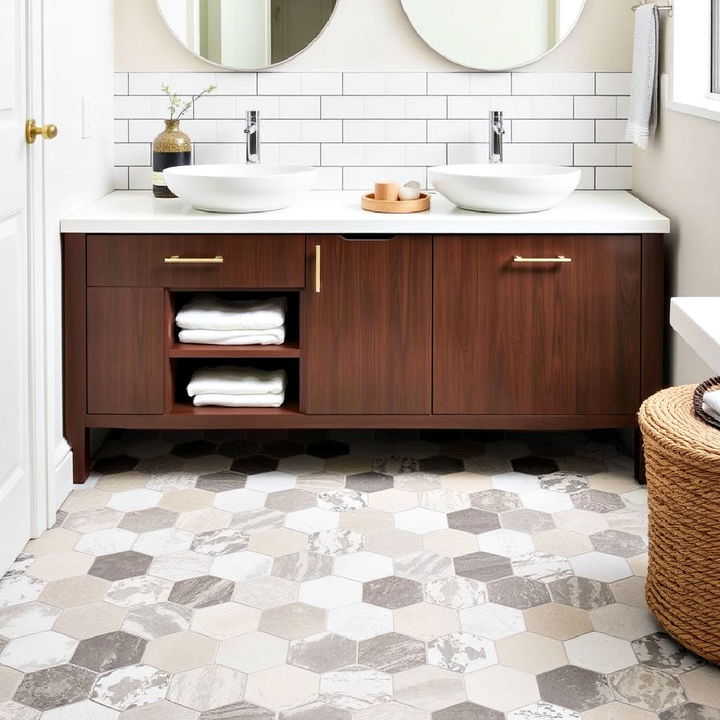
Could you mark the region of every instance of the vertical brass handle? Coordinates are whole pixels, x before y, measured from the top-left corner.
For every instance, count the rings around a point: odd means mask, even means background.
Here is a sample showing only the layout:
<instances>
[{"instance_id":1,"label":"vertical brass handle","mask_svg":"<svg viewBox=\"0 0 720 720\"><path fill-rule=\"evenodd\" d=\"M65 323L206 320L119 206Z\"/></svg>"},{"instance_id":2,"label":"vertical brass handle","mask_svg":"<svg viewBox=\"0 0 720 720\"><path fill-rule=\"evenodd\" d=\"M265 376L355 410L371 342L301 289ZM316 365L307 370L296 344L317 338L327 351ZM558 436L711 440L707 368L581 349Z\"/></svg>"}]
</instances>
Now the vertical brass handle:
<instances>
[{"instance_id":1,"label":"vertical brass handle","mask_svg":"<svg viewBox=\"0 0 720 720\"><path fill-rule=\"evenodd\" d=\"M315 292L320 294L321 290L321 247L318 243L315 247Z\"/></svg>"}]
</instances>

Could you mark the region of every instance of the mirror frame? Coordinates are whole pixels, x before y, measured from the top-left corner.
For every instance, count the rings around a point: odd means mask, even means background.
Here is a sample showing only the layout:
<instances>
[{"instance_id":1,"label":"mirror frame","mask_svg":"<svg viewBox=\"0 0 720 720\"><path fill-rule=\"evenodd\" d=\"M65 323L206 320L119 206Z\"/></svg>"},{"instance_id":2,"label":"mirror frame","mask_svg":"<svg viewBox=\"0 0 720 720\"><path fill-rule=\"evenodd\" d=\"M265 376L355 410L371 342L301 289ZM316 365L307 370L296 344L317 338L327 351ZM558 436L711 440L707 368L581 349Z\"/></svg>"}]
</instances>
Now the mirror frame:
<instances>
[{"instance_id":1,"label":"mirror frame","mask_svg":"<svg viewBox=\"0 0 720 720\"><path fill-rule=\"evenodd\" d=\"M319 38L326 32L332 21L342 0L334 0L334 4L332 12L327 21L312 41L301 50L294 54L278 62L259 67L251 68L240 68L235 66L225 65L208 59L190 49L186 44L175 32L166 19L160 4L160 0L155 0L155 8L164 26L168 31L174 40L186 51L195 57L210 65L232 72L247 73L259 72L280 66L300 56L316 43Z\"/></svg>"},{"instance_id":2,"label":"mirror frame","mask_svg":"<svg viewBox=\"0 0 720 720\"><path fill-rule=\"evenodd\" d=\"M524 62L513 65L494 68L480 67L463 63L438 50L427 41L420 32L413 21L407 6L413 0L399 0L404 13L413 30L428 48L450 62L461 67L480 72L504 72L527 66L538 61L553 52L568 39L577 26L586 8L588 0L582 0L582 4L575 20L572 25L553 47L542 53Z\"/></svg>"}]
</instances>

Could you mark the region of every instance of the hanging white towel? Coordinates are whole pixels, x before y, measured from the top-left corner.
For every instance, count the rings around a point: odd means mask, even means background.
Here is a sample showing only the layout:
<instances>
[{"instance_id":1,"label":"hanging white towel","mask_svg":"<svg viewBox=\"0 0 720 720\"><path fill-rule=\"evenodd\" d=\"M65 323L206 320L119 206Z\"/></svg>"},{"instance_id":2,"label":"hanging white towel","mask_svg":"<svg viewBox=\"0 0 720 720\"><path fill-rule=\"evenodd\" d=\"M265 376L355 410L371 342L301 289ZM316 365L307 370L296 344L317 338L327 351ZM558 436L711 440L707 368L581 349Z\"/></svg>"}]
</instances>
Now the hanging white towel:
<instances>
[{"instance_id":1,"label":"hanging white towel","mask_svg":"<svg viewBox=\"0 0 720 720\"><path fill-rule=\"evenodd\" d=\"M266 330L205 330L201 329L187 330L181 330L178 336L181 343L225 345L282 345L285 340L285 327L280 327Z\"/></svg>"},{"instance_id":2,"label":"hanging white towel","mask_svg":"<svg viewBox=\"0 0 720 720\"><path fill-rule=\"evenodd\" d=\"M190 397L209 394L214 395L220 394L233 395L267 395L284 393L286 385L286 374L284 370L262 370L250 367L228 366L204 367L195 371L187 387L187 392Z\"/></svg>"},{"instance_id":3,"label":"hanging white towel","mask_svg":"<svg viewBox=\"0 0 720 720\"><path fill-rule=\"evenodd\" d=\"M655 133L657 121L659 45L659 31L660 23L659 12L655 3L647 3L635 8L635 27L631 94L629 116L625 138L643 150L648 147L650 137Z\"/></svg>"},{"instance_id":4,"label":"hanging white towel","mask_svg":"<svg viewBox=\"0 0 720 720\"><path fill-rule=\"evenodd\" d=\"M284 393L277 394L253 395L219 394L206 394L198 395L193 398L193 404L198 407L207 406L232 407L268 407L272 408L281 407L284 402Z\"/></svg>"},{"instance_id":5,"label":"hanging white towel","mask_svg":"<svg viewBox=\"0 0 720 720\"><path fill-rule=\"evenodd\" d=\"M216 330L220 331L237 330L264 330L283 327L285 320L287 300L282 297L263 300L229 300L207 294L194 295L175 316L178 327L189 330Z\"/></svg>"}]
</instances>

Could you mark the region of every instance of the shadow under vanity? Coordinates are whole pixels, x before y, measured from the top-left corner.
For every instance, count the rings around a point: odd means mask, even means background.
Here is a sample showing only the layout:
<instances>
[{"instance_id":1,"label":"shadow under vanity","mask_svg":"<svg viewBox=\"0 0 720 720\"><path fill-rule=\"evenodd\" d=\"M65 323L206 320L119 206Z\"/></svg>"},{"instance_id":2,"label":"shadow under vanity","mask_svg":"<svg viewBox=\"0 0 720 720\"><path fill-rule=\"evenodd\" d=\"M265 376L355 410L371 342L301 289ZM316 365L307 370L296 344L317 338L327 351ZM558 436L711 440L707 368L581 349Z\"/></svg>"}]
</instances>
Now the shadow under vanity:
<instances>
[{"instance_id":1,"label":"shadow under vanity","mask_svg":"<svg viewBox=\"0 0 720 720\"><path fill-rule=\"evenodd\" d=\"M517 216L486 215L458 210L437 196L431 211L407 220L364 215L346 193L318 192L302 208L245 217L202 214L172 199L158 214L148 193L115 193L63 222L66 433L74 452L75 482L83 482L89 472L88 437L89 428L222 429L325 428L454 428L547 430L634 427L640 402L662 386L663 240L667 220L626 193L576 193L564 205L542 214ZM287 297L287 342L277 346L217 346L178 343L175 310L197 290L231 298ZM285 369L288 377L286 400L281 408L194 407L184 388L194 368L215 364ZM330 221L345 232L326 233ZM191 262L165 263L173 255Z\"/></svg>"}]
</instances>

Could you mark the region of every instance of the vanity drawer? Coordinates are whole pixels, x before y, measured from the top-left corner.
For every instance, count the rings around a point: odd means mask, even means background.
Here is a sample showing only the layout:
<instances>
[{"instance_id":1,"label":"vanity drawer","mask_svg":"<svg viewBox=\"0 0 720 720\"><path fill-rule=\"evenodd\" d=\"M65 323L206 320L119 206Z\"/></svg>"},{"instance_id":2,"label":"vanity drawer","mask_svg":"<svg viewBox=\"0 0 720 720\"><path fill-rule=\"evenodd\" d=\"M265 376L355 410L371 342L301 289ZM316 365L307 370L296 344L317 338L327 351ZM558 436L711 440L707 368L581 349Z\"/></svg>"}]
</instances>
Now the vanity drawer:
<instances>
[{"instance_id":1,"label":"vanity drawer","mask_svg":"<svg viewBox=\"0 0 720 720\"><path fill-rule=\"evenodd\" d=\"M301 288L305 286L304 235L88 235L87 240L87 282L89 286L120 287L132 286L213 289L219 288L250 289Z\"/></svg>"}]
</instances>

